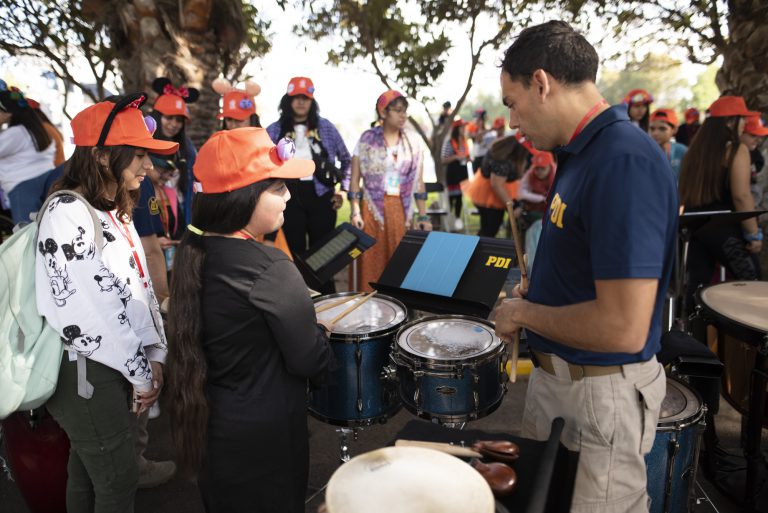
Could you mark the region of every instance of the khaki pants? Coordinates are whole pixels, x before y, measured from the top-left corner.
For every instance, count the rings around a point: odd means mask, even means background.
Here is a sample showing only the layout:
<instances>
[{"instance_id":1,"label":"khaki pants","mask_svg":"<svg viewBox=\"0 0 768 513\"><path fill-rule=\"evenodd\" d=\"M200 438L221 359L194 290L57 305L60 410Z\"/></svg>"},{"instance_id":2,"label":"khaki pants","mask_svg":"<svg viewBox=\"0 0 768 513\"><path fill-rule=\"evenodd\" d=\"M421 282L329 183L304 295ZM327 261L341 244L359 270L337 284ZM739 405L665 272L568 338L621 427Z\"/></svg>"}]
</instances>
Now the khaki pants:
<instances>
[{"instance_id":1,"label":"khaki pants","mask_svg":"<svg viewBox=\"0 0 768 513\"><path fill-rule=\"evenodd\" d=\"M571 511L581 513L594 512L639 513L648 511L647 483L644 456L651 450L655 437L660 408L666 392L666 377L662 367L654 358L645 362L622 366L622 372L607 376L591 377L573 381L563 360L554 357L555 376L536 367L532 372L528 387L522 426L522 437L544 440L549 436L552 420L557 417L563 417L566 424L560 441L570 450L580 452Z\"/></svg>"}]
</instances>

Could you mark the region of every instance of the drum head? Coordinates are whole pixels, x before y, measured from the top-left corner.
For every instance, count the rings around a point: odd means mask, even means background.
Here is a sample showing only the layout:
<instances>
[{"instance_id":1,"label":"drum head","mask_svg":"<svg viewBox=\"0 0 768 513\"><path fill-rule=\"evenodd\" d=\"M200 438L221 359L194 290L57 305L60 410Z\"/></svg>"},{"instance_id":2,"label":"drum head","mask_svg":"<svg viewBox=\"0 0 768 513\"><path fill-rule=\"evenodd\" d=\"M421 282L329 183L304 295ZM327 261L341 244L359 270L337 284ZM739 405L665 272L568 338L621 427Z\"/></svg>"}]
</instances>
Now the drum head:
<instances>
[{"instance_id":1,"label":"drum head","mask_svg":"<svg viewBox=\"0 0 768 513\"><path fill-rule=\"evenodd\" d=\"M434 450L412 447L386 447L359 455L337 469L329 480L326 496L326 506L329 513L422 513L426 512L455 513L494 513L494 498L488 485L478 472L464 462L452 456Z\"/></svg>"},{"instance_id":2,"label":"drum head","mask_svg":"<svg viewBox=\"0 0 768 513\"><path fill-rule=\"evenodd\" d=\"M667 385L666 394L661 406L659 420L659 425L672 424L687 424L694 420L702 409L701 401L694 391L684 384L676 380L667 378Z\"/></svg>"},{"instance_id":3,"label":"drum head","mask_svg":"<svg viewBox=\"0 0 768 513\"><path fill-rule=\"evenodd\" d=\"M432 360L464 360L480 356L487 353L500 346L501 342L496 335L492 324L481 319L461 316L438 316L423 319L404 327L398 335L397 345L408 353Z\"/></svg>"},{"instance_id":4,"label":"drum head","mask_svg":"<svg viewBox=\"0 0 768 513\"><path fill-rule=\"evenodd\" d=\"M748 282L728 282L707 287L700 292L700 299L704 306L723 317L764 333L768 333L768 282L758 281L750 281Z\"/></svg>"},{"instance_id":5,"label":"drum head","mask_svg":"<svg viewBox=\"0 0 768 513\"><path fill-rule=\"evenodd\" d=\"M354 335L366 335L394 328L406 320L407 313L403 304L393 298L381 295L377 295L371 298L334 325L333 334ZM349 308L364 298L360 297L316 314L319 321L330 321ZM315 302L315 309L325 304L337 302L345 296L355 295L353 293L341 293L318 298Z\"/></svg>"}]
</instances>

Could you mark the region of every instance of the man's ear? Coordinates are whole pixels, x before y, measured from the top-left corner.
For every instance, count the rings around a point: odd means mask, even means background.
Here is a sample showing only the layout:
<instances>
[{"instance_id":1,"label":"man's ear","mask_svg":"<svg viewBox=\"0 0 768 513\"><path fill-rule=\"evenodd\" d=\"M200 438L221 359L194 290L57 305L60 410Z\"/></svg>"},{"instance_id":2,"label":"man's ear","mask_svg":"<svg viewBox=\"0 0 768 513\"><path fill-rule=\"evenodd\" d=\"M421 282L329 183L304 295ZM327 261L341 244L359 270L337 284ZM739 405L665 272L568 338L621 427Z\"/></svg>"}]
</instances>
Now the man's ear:
<instances>
[{"instance_id":1,"label":"man's ear","mask_svg":"<svg viewBox=\"0 0 768 513\"><path fill-rule=\"evenodd\" d=\"M536 94L539 98L541 100L545 99L551 92L551 87L550 76L542 69L538 69L533 72L531 79L531 87L535 89Z\"/></svg>"}]
</instances>

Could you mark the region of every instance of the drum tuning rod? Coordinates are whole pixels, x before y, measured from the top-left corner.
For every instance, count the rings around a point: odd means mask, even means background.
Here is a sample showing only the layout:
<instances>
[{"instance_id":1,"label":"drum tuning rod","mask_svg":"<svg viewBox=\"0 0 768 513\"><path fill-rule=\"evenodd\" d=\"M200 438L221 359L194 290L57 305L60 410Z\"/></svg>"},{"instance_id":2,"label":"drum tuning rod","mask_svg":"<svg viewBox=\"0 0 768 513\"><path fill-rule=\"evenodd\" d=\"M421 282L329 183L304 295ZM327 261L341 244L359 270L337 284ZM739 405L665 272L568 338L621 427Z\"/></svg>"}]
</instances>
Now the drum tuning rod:
<instances>
[{"instance_id":1,"label":"drum tuning rod","mask_svg":"<svg viewBox=\"0 0 768 513\"><path fill-rule=\"evenodd\" d=\"M332 320L330 324L333 325L340 321L343 318L359 307L367 301L377 294L377 291L373 291L351 306L338 315Z\"/></svg>"},{"instance_id":2,"label":"drum tuning rod","mask_svg":"<svg viewBox=\"0 0 768 513\"><path fill-rule=\"evenodd\" d=\"M316 308L316 313L320 313L327 310L331 309L346 303L352 300L361 297L366 293L359 293L353 295L347 296L339 300L327 303Z\"/></svg>"},{"instance_id":3,"label":"drum tuning rod","mask_svg":"<svg viewBox=\"0 0 768 513\"><path fill-rule=\"evenodd\" d=\"M509 201L506 206L508 212L513 239L519 267L521 274L521 281L520 286L522 290L527 290L528 283L526 259L524 254L521 240L512 204ZM515 384L517 376L517 369L519 354L520 335L519 330L515 333L513 341L509 381Z\"/></svg>"},{"instance_id":4,"label":"drum tuning rod","mask_svg":"<svg viewBox=\"0 0 768 513\"><path fill-rule=\"evenodd\" d=\"M435 450L459 457L478 458L484 457L479 452L469 448L445 443L421 441L399 439L395 441L395 446L400 447L405 446L426 448Z\"/></svg>"}]
</instances>

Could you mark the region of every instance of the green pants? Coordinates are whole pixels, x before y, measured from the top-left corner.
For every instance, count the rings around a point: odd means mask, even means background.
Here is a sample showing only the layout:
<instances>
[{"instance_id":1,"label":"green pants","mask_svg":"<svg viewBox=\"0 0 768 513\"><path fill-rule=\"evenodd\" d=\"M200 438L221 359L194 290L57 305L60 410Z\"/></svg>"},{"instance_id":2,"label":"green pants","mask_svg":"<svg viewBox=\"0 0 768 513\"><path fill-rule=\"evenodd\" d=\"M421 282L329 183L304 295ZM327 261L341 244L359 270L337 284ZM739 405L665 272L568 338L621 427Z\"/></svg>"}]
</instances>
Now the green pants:
<instances>
[{"instance_id":1,"label":"green pants","mask_svg":"<svg viewBox=\"0 0 768 513\"><path fill-rule=\"evenodd\" d=\"M68 435L71 445L68 466L68 475L66 499L68 513L134 513L134 500L138 479L138 470L134 446L132 414L129 410L130 385L120 372L88 359L86 369L87 379L94 387L93 398L86 400L77 395L77 362L70 362L66 352L61 364L57 390L45 406Z\"/></svg>"}]
</instances>

